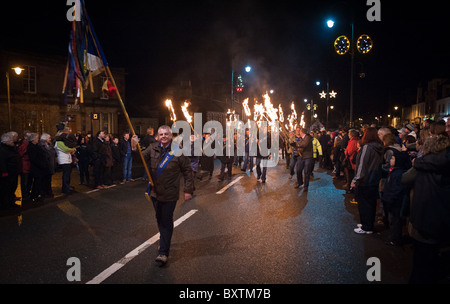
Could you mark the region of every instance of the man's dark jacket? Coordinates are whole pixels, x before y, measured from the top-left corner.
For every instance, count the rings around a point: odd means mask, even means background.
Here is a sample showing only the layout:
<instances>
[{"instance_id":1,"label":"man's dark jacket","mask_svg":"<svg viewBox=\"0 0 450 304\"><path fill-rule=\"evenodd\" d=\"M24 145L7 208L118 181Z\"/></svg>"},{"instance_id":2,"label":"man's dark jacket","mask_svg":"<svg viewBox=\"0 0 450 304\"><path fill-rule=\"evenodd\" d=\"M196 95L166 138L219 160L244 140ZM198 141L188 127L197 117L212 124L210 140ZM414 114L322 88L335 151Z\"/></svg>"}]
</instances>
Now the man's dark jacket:
<instances>
[{"instance_id":1,"label":"man's dark jacket","mask_svg":"<svg viewBox=\"0 0 450 304\"><path fill-rule=\"evenodd\" d=\"M150 145L143 153L144 158L147 162L154 185L151 192L151 196L162 202L171 202L179 200L180 188L180 182L182 175L184 179L184 193L193 193L193 172L189 158L185 156L173 157L164 170L160 177L156 178L158 165L161 163L165 155L162 148L158 142L157 142ZM168 145L168 150L170 151L172 145Z\"/></svg>"}]
</instances>

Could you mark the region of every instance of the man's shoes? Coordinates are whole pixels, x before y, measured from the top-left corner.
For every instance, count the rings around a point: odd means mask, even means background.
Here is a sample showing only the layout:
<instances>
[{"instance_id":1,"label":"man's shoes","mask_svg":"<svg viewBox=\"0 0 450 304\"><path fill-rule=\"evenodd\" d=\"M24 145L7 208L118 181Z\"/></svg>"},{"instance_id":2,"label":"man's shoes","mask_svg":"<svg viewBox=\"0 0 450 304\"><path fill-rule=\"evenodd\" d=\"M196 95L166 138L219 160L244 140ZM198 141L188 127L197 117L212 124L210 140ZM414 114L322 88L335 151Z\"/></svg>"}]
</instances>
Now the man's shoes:
<instances>
[{"instance_id":1,"label":"man's shoes","mask_svg":"<svg viewBox=\"0 0 450 304\"><path fill-rule=\"evenodd\" d=\"M156 257L155 262L159 264L160 267L164 266L167 262L168 258L166 255L161 255L161 254Z\"/></svg>"},{"instance_id":2,"label":"man's shoes","mask_svg":"<svg viewBox=\"0 0 450 304\"><path fill-rule=\"evenodd\" d=\"M298 189L304 185L302 184L296 183L294 187L296 189Z\"/></svg>"},{"instance_id":3,"label":"man's shoes","mask_svg":"<svg viewBox=\"0 0 450 304\"><path fill-rule=\"evenodd\" d=\"M355 229L354 228L354 232L358 234L373 234L373 231L366 231L359 227Z\"/></svg>"},{"instance_id":4,"label":"man's shoes","mask_svg":"<svg viewBox=\"0 0 450 304\"><path fill-rule=\"evenodd\" d=\"M303 192L308 192L308 187L305 187L303 190Z\"/></svg>"}]
</instances>

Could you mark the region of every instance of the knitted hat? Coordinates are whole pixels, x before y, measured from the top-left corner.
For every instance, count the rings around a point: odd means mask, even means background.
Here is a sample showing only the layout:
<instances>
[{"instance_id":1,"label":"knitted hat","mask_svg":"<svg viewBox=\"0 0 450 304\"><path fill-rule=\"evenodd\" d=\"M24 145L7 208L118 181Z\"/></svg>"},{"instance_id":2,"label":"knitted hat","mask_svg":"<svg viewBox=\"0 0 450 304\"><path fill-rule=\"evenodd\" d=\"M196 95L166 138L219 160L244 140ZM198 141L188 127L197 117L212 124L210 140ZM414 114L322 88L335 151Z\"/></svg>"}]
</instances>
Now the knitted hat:
<instances>
[{"instance_id":1,"label":"knitted hat","mask_svg":"<svg viewBox=\"0 0 450 304\"><path fill-rule=\"evenodd\" d=\"M414 131L415 127L415 126L411 124L407 124L406 127L409 131Z\"/></svg>"}]
</instances>

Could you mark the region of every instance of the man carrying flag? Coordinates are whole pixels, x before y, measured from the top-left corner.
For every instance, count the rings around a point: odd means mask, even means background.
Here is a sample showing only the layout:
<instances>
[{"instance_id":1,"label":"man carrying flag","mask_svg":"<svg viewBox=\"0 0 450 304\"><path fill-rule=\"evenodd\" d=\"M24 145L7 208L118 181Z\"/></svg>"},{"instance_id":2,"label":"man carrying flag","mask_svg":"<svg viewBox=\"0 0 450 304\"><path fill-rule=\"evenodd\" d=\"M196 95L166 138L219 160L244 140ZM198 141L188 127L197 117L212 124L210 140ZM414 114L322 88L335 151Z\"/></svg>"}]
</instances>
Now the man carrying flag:
<instances>
[{"instance_id":1,"label":"man carrying flag","mask_svg":"<svg viewBox=\"0 0 450 304\"><path fill-rule=\"evenodd\" d=\"M158 255L155 261L163 267L167 262L169 254L174 225L173 220L173 214L179 197L180 189L180 180L183 175L184 181L184 201L192 199L193 189L193 173L189 158L183 155L179 157L175 156L178 147L172 147L172 139L173 135L169 126L161 126L158 131L159 141L150 145L143 153L144 160L149 164L151 177L153 181L154 185L147 190L148 195L150 196L155 210L158 227L160 234L160 243L158 251Z\"/></svg>"}]
</instances>

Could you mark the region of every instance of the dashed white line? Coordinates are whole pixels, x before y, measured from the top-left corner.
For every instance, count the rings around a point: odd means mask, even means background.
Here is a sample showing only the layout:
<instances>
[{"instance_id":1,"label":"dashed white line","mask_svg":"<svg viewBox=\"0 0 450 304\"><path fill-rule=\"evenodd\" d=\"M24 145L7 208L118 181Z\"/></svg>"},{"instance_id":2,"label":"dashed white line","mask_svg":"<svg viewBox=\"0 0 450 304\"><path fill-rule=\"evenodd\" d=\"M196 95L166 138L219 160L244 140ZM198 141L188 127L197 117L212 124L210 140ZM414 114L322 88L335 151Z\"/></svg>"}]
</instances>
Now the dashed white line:
<instances>
[{"instance_id":1,"label":"dashed white line","mask_svg":"<svg viewBox=\"0 0 450 304\"><path fill-rule=\"evenodd\" d=\"M232 182L220 190L221 191L216 192L216 194L222 194L235 184L241 180L244 176L241 176L237 178Z\"/></svg>"},{"instance_id":2,"label":"dashed white line","mask_svg":"<svg viewBox=\"0 0 450 304\"><path fill-rule=\"evenodd\" d=\"M113 274L124 266L130 261L144 251L149 247L159 240L159 233L154 236L133 250L129 253L123 258L118 261L102 272L94 278L85 284L99 284L101 283ZM174 228L178 226L199 211L197 210L192 210L174 222Z\"/></svg>"}]
</instances>

